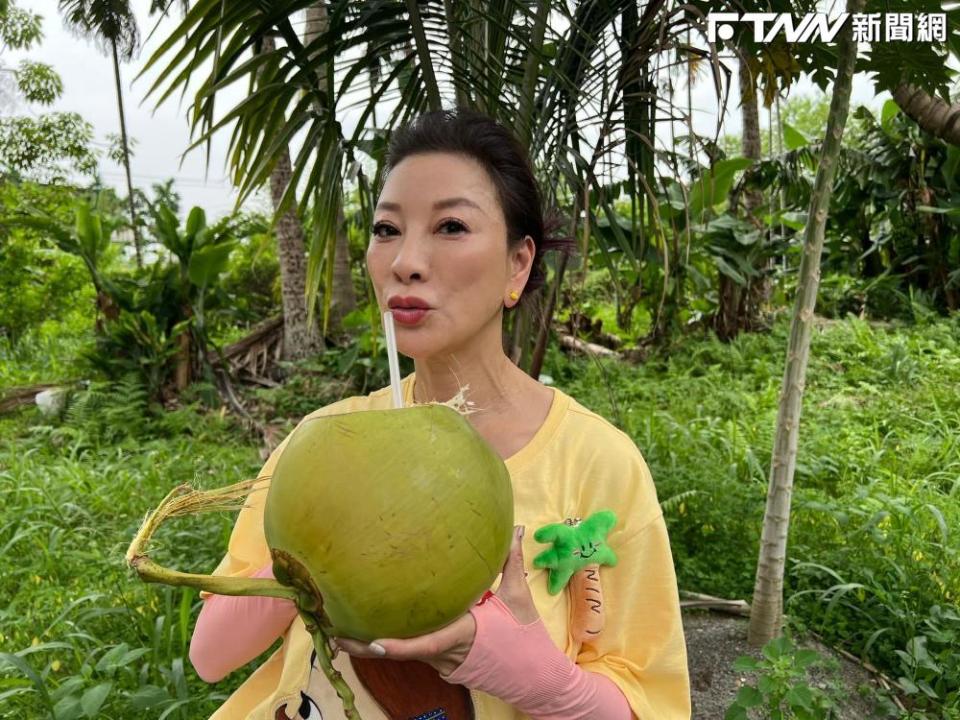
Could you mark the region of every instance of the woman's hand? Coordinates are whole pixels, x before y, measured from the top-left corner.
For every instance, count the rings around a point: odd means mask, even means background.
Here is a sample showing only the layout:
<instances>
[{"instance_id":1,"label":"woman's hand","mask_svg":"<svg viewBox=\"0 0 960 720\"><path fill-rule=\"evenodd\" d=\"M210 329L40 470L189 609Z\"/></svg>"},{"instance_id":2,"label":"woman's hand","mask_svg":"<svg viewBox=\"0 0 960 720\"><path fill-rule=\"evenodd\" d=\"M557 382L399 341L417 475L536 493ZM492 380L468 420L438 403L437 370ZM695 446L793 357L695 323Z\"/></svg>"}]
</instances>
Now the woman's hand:
<instances>
[{"instance_id":1,"label":"woman's hand","mask_svg":"<svg viewBox=\"0 0 960 720\"><path fill-rule=\"evenodd\" d=\"M351 655L372 658L388 658L398 660L419 660L431 665L443 676L449 675L463 663L471 649L476 631L476 621L469 611L446 626L434 632L408 639L379 639L369 644L346 638L334 638L337 645ZM536 621L539 616L533 601L525 576L522 546L523 526L514 527L514 536L509 555L502 571L502 580L495 595L508 607L519 623L528 624Z\"/></svg>"}]
</instances>

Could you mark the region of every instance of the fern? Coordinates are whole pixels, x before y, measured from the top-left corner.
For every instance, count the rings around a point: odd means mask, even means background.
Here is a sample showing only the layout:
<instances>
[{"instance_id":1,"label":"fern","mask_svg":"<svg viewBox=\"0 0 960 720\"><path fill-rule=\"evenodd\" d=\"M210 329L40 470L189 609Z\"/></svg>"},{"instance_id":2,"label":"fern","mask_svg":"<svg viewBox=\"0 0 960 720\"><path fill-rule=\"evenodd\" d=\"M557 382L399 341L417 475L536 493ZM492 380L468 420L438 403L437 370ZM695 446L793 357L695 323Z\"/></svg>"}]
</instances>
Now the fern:
<instances>
[{"instance_id":1,"label":"fern","mask_svg":"<svg viewBox=\"0 0 960 720\"><path fill-rule=\"evenodd\" d=\"M93 382L87 389L76 394L65 413L65 425L82 432L95 444L108 444L127 438L141 437L150 430L151 418L147 392L139 378L129 375L114 382Z\"/></svg>"}]
</instances>

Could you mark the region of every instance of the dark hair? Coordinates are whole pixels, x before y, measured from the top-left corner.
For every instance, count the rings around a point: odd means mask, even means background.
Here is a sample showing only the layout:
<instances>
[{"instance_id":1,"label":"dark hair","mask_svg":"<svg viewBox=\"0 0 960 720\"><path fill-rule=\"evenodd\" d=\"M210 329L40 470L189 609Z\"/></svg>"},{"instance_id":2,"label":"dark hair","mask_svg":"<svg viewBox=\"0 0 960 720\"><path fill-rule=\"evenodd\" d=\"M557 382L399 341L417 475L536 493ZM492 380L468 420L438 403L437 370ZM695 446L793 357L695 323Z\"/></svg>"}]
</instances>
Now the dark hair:
<instances>
[{"instance_id":1,"label":"dark hair","mask_svg":"<svg viewBox=\"0 0 960 720\"><path fill-rule=\"evenodd\" d=\"M536 250L530 275L521 295L521 299L542 286L546 279L542 256L549 250L576 251L575 240L557 233L566 223L555 210L545 216L541 191L533 171L528 151L509 130L488 115L466 108L457 108L427 112L396 130L391 136L387 150L384 176L408 156L432 152L448 152L468 156L482 165L496 188L506 222L508 248L513 249L528 235L534 240Z\"/></svg>"}]
</instances>

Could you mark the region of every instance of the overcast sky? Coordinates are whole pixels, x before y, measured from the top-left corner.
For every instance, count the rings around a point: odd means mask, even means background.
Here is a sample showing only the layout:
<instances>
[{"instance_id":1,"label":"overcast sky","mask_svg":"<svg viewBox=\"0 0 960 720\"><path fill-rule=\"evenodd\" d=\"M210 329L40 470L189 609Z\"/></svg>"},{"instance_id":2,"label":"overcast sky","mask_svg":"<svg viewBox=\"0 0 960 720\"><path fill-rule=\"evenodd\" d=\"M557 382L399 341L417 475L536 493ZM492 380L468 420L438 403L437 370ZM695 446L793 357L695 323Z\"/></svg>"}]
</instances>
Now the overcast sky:
<instances>
[{"instance_id":1,"label":"overcast sky","mask_svg":"<svg viewBox=\"0 0 960 720\"><path fill-rule=\"evenodd\" d=\"M185 104L182 108L172 99L154 111L154 99L144 99L149 86L149 77L133 80L153 51L180 18L176 12L144 45L139 56L122 68L129 135L136 140L132 165L134 184L146 189L153 183L173 177L186 209L193 205L203 206L211 217L217 217L232 208L236 198L226 174L225 161L228 132L222 132L213 142L208 175L205 179L205 155L202 149L193 150L181 163L181 155L190 143ZM52 64L64 82L64 94L52 109L78 112L93 125L98 148L106 148L108 133L120 133L111 60L91 42L77 37L64 28L53 0L17 0L17 5L44 15L44 41L29 57ZM704 74L693 90L694 124L697 132L714 136L719 110L709 76ZM866 104L878 111L888 93L877 97L868 78L857 77L854 84L852 105ZM126 196L123 169L106 159L101 159L101 172L105 182L115 186ZM736 102L737 92L734 86L721 133L739 133L740 123ZM819 95L819 90L805 78L797 84L791 95ZM141 36L146 40L156 21L141 10L139 17ZM657 142L665 146L670 143L669 127L664 123ZM5 65L15 65L20 56L9 51L2 60ZM265 193L251 203L254 207L268 208L268 200ZM17 112L40 112L42 108L22 106ZM767 128L766 111L761 108L761 128ZM227 107L231 98L225 97L218 107ZM677 89L680 98L685 98L685 89ZM677 135L685 131L677 124ZM239 88L231 99L237 100Z\"/></svg>"}]
</instances>

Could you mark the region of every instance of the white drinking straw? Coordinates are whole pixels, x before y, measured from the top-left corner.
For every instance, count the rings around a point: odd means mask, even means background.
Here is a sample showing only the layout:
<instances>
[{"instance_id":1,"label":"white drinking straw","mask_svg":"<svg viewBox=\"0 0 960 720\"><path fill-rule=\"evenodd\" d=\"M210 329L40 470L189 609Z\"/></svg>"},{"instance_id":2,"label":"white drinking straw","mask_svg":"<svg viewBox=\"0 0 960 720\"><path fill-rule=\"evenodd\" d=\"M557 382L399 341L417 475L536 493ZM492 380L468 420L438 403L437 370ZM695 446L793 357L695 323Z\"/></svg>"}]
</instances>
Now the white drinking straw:
<instances>
[{"instance_id":1,"label":"white drinking straw","mask_svg":"<svg viewBox=\"0 0 960 720\"><path fill-rule=\"evenodd\" d=\"M389 371L392 390L393 402L394 408L404 408L403 404L395 329L393 315L389 310L383 313L383 323L385 332L388 358Z\"/></svg>"}]
</instances>

